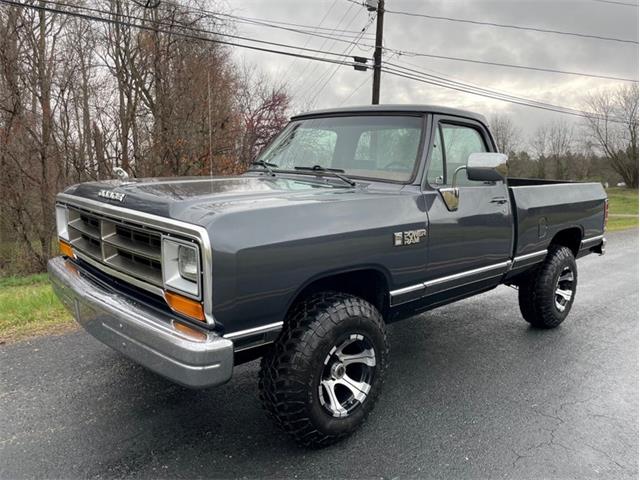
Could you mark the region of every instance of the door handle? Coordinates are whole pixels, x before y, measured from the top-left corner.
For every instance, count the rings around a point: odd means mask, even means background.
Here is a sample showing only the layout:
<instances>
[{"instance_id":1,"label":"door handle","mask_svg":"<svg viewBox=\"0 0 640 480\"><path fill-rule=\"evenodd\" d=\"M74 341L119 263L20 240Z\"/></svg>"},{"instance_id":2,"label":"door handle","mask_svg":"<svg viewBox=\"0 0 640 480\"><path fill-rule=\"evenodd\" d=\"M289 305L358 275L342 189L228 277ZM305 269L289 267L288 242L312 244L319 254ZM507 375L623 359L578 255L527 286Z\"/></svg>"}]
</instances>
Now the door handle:
<instances>
[{"instance_id":1,"label":"door handle","mask_svg":"<svg viewBox=\"0 0 640 480\"><path fill-rule=\"evenodd\" d=\"M508 202L507 198L503 197L495 197L489 202L491 203L495 203L500 205L505 204Z\"/></svg>"}]
</instances>

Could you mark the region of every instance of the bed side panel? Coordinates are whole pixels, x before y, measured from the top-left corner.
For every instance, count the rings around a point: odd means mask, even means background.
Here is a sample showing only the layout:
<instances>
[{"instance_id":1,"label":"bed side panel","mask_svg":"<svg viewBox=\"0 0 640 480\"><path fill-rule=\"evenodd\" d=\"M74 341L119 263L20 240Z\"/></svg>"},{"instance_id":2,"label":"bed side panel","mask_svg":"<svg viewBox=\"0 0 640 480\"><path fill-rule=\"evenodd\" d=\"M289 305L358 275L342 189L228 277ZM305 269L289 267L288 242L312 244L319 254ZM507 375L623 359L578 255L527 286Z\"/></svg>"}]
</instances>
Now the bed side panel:
<instances>
[{"instance_id":1,"label":"bed side panel","mask_svg":"<svg viewBox=\"0 0 640 480\"><path fill-rule=\"evenodd\" d=\"M524 255L546 249L552 239L559 231L578 226L582 232L582 238L590 238L603 234L605 190L600 183L566 183L560 184L510 187L512 198L515 203L514 210L516 214L516 236L517 240L515 256Z\"/></svg>"}]
</instances>

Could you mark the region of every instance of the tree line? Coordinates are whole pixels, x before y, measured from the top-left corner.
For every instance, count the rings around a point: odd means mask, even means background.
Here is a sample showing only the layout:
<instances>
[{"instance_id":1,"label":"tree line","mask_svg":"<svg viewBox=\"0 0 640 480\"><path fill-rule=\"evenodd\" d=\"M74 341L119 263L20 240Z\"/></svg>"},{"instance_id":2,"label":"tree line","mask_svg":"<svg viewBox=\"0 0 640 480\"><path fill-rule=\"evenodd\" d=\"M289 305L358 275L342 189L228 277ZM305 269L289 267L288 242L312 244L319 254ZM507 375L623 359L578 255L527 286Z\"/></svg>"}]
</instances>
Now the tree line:
<instances>
[{"instance_id":1,"label":"tree line","mask_svg":"<svg viewBox=\"0 0 640 480\"><path fill-rule=\"evenodd\" d=\"M22 270L42 270L54 250L55 219L53 213L55 194L68 185L85 181L113 178L112 168L119 167L137 177L239 173L245 170L248 162L287 121L290 98L283 84L275 84L254 67L233 62L229 49L213 42L197 41L170 33L185 28L227 33L233 28L222 21L166 1L159 8L148 9L128 0L108 0L91 6L107 9L102 15L114 19L137 18L147 26L162 26L161 31L136 29L119 23L97 23L70 16L3 5L0 11L0 204L0 273L17 262Z\"/></svg>"},{"instance_id":2,"label":"tree line","mask_svg":"<svg viewBox=\"0 0 640 480\"><path fill-rule=\"evenodd\" d=\"M638 188L638 84L594 92L585 96L584 106L591 114L578 121L570 121L561 118L541 125L527 138L508 115L495 115L490 118L490 126L499 151L509 155L509 175L516 177L587 181L596 181L613 186L624 182L628 188Z\"/></svg>"}]
</instances>

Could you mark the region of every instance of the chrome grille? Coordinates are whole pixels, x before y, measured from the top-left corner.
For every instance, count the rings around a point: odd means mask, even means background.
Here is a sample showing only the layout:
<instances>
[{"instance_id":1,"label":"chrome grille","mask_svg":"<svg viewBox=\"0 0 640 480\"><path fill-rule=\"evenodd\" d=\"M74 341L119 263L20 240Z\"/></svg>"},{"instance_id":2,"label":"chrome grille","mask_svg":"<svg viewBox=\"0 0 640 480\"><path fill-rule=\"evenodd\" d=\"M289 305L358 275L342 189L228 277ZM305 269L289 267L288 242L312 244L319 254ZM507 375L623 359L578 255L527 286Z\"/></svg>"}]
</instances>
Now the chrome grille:
<instances>
[{"instance_id":1,"label":"chrome grille","mask_svg":"<svg viewBox=\"0 0 640 480\"><path fill-rule=\"evenodd\" d=\"M134 225L75 208L69 207L69 241L76 251L89 257L118 271L158 287L163 286L161 259L161 233L141 226Z\"/></svg>"}]
</instances>

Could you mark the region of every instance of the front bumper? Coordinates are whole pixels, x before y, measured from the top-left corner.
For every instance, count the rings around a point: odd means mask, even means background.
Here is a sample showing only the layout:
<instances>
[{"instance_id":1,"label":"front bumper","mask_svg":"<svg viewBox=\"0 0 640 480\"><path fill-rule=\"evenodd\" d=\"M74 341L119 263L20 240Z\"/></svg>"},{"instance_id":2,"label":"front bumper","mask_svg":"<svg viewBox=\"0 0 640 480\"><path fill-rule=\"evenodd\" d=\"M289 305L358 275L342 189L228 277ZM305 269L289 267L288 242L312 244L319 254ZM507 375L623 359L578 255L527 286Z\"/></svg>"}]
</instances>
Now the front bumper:
<instances>
[{"instance_id":1,"label":"front bumper","mask_svg":"<svg viewBox=\"0 0 640 480\"><path fill-rule=\"evenodd\" d=\"M222 384L231 378L234 363L233 342L207 330L197 331L193 335L177 329L174 318L116 292L92 280L68 260L57 256L48 262L48 271L55 292L83 328L97 339L151 370L179 384L194 388L202 388Z\"/></svg>"}]
</instances>

